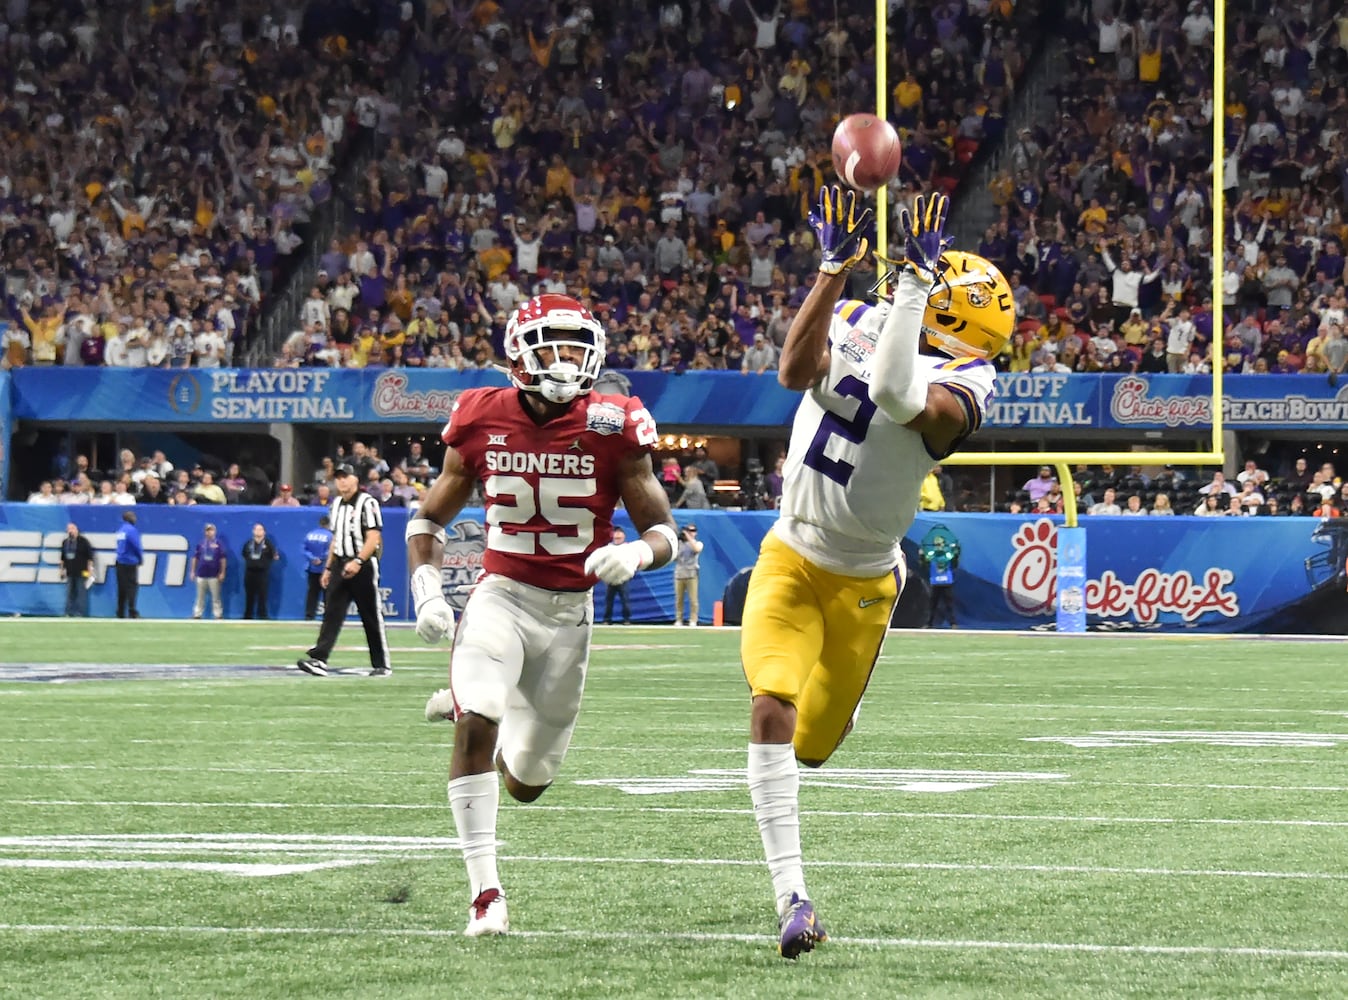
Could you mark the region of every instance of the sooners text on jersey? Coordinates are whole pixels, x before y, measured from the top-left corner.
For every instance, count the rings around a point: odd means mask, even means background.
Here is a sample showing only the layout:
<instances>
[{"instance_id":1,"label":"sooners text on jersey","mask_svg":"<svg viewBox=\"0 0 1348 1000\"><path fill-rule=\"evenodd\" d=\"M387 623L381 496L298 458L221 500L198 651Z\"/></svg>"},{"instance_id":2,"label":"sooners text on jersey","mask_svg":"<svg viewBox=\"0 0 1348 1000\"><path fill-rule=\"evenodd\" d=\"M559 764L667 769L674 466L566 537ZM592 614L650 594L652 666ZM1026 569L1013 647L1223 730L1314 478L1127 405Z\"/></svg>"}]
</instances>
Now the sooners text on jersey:
<instances>
[{"instance_id":1,"label":"sooners text on jersey","mask_svg":"<svg viewBox=\"0 0 1348 1000\"><path fill-rule=\"evenodd\" d=\"M588 589L595 581L583 572L587 554L612 540L612 515L620 496L620 477L623 460L636 453L649 451L658 439L655 422L638 398L590 393L577 398L562 415L539 427L530 417L515 388L479 388L459 395L441 439L456 450L483 485L488 533L484 570L546 589L575 591Z\"/></svg>"}]
</instances>

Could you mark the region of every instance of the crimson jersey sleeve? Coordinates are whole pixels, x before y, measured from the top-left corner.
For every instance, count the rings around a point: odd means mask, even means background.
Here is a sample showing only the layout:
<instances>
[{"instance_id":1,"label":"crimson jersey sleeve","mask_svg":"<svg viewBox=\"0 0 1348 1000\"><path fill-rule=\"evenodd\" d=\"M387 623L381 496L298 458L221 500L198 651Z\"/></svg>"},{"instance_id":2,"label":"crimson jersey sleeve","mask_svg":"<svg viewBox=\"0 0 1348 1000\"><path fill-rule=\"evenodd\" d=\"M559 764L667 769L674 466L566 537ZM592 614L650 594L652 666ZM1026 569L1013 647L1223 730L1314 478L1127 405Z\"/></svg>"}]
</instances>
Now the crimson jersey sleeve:
<instances>
[{"instance_id":1,"label":"crimson jersey sleeve","mask_svg":"<svg viewBox=\"0 0 1348 1000\"><path fill-rule=\"evenodd\" d=\"M469 443L474 420L474 413L484 393L492 390L476 389L465 390L458 396L453 404L450 417L440 434L443 443L462 453L465 446Z\"/></svg>"},{"instance_id":2,"label":"crimson jersey sleeve","mask_svg":"<svg viewBox=\"0 0 1348 1000\"><path fill-rule=\"evenodd\" d=\"M650 452L658 441L658 433L654 419L638 397L612 396L591 396L586 411L586 430L602 438L610 438L622 442L618 449L625 454L636 452Z\"/></svg>"}]
</instances>

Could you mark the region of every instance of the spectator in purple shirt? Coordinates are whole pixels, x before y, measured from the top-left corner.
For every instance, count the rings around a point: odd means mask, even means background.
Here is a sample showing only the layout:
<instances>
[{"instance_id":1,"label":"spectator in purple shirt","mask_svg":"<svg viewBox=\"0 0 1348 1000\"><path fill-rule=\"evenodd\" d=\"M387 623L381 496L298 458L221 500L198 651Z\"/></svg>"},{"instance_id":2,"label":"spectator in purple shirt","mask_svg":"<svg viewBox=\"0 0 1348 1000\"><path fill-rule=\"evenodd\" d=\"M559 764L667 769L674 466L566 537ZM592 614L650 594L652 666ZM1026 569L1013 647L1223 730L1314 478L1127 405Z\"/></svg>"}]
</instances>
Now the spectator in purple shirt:
<instances>
[{"instance_id":1,"label":"spectator in purple shirt","mask_svg":"<svg viewBox=\"0 0 1348 1000\"><path fill-rule=\"evenodd\" d=\"M193 619L201 619L204 615L206 596L210 595L213 614L217 620L224 618L221 590L226 575L227 555L226 547L217 536L217 530L214 524L206 523L202 539L196 545L190 566L189 579L195 582L196 596L192 615Z\"/></svg>"},{"instance_id":2,"label":"spectator in purple shirt","mask_svg":"<svg viewBox=\"0 0 1348 1000\"><path fill-rule=\"evenodd\" d=\"M1027 481L1022 487L1029 495L1031 503L1036 502L1042 497L1047 495L1059 484L1051 466L1040 466L1038 474Z\"/></svg>"}]
</instances>

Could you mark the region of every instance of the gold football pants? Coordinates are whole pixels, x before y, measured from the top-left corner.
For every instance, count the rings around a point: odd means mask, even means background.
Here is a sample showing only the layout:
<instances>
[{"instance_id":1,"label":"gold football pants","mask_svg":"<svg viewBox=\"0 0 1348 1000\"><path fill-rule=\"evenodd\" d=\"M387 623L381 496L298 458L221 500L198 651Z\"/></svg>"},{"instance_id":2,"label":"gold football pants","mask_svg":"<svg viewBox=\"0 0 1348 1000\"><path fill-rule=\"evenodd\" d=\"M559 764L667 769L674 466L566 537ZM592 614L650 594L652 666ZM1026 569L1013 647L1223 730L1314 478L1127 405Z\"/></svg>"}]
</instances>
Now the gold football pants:
<instances>
[{"instance_id":1,"label":"gold football pants","mask_svg":"<svg viewBox=\"0 0 1348 1000\"><path fill-rule=\"evenodd\" d=\"M843 576L823 569L800 555L769 531L751 575L742 622L741 662L753 696L770 695L797 707L794 747L798 760L813 763L824 762L837 747L862 696L878 657L901 587L901 567L883 576L864 578Z\"/></svg>"}]
</instances>

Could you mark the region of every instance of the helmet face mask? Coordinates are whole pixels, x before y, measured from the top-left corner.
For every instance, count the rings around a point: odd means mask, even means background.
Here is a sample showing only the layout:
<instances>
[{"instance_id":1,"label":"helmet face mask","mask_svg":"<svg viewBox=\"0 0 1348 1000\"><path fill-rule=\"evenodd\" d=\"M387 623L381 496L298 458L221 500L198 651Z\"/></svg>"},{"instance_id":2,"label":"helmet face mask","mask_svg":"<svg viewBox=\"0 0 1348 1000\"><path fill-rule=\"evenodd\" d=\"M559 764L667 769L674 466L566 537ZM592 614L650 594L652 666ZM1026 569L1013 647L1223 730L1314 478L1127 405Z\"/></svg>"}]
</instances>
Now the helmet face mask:
<instances>
[{"instance_id":1,"label":"helmet face mask","mask_svg":"<svg viewBox=\"0 0 1348 1000\"><path fill-rule=\"evenodd\" d=\"M522 391L538 393L551 403L565 404L590 391L605 361L606 341L601 325L577 300L562 295L548 294L530 299L519 307L508 323L505 338L505 349L509 365L507 371L513 384Z\"/></svg>"}]
</instances>

